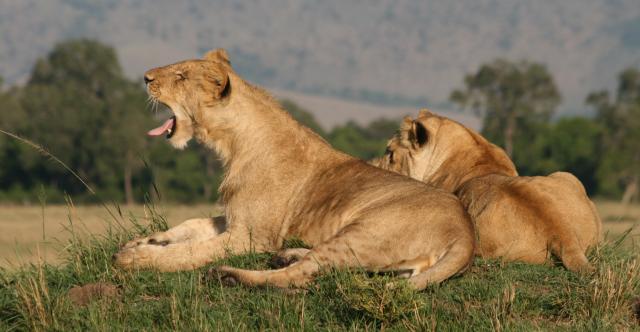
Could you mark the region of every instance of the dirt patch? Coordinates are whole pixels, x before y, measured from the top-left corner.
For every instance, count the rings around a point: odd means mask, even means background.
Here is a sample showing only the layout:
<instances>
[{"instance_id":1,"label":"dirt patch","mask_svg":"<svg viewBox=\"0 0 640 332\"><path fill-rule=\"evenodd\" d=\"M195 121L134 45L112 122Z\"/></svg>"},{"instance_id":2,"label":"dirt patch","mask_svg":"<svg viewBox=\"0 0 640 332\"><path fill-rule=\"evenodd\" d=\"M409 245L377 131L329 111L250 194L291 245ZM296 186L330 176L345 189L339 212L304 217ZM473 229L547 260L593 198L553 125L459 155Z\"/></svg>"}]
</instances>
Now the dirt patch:
<instances>
[{"instance_id":1,"label":"dirt patch","mask_svg":"<svg viewBox=\"0 0 640 332\"><path fill-rule=\"evenodd\" d=\"M68 291L68 297L72 303L78 306L85 306L92 302L100 300L105 300L110 301L120 296L121 291L116 285L102 282L92 283L81 286L75 286Z\"/></svg>"}]
</instances>

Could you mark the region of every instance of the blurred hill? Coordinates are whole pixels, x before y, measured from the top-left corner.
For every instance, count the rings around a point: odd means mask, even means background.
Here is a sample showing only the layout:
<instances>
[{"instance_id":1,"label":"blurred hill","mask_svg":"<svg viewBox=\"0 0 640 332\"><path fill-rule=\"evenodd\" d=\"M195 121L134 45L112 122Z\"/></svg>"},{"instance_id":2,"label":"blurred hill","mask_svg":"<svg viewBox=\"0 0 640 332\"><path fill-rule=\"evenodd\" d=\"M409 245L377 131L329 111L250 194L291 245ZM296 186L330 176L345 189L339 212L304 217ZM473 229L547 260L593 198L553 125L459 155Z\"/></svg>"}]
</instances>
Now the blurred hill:
<instances>
[{"instance_id":1,"label":"blurred hill","mask_svg":"<svg viewBox=\"0 0 640 332\"><path fill-rule=\"evenodd\" d=\"M238 71L251 80L271 88L373 102L379 105L447 107L446 102L453 87L461 84L463 75L476 69L480 64L498 56L514 59L524 58L547 64L557 81L563 96L562 113L585 113L584 98L589 91L613 87L616 74L626 67L640 64L640 6L637 0L567 0L563 1L481 0L420 1L414 0L341 1L337 0L311 1L274 0L270 1L146 0L0 0L0 75L10 84L24 82L35 59L47 53L56 42L70 38L84 37L95 38L115 46L127 75L136 79L149 67L199 55L210 48L225 47Z\"/></svg>"},{"instance_id":2,"label":"blurred hill","mask_svg":"<svg viewBox=\"0 0 640 332\"><path fill-rule=\"evenodd\" d=\"M341 99L337 97L313 95L302 93L278 89L271 89L270 92L279 99L292 101L299 105L304 105L304 109L311 113L325 131L352 120L361 125L366 125L375 120L384 118L398 120L403 116L408 115L416 118L419 110L415 107L391 105L378 105L370 103ZM437 108L430 108L430 110L439 114L453 119L475 130L480 131L482 127L481 118L469 112L458 112Z\"/></svg>"}]
</instances>

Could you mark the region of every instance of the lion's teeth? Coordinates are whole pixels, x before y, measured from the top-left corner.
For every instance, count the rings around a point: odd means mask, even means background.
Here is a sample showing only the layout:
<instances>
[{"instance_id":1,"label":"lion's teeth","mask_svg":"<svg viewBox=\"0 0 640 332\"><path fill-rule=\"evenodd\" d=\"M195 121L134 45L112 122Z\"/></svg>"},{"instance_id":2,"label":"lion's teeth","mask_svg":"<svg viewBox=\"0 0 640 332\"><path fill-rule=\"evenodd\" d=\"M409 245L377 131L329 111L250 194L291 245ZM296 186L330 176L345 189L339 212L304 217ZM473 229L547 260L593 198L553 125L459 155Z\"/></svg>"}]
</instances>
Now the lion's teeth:
<instances>
[{"instance_id":1,"label":"lion's teeth","mask_svg":"<svg viewBox=\"0 0 640 332\"><path fill-rule=\"evenodd\" d=\"M172 129L169 129L167 130L170 135L172 133Z\"/></svg>"}]
</instances>

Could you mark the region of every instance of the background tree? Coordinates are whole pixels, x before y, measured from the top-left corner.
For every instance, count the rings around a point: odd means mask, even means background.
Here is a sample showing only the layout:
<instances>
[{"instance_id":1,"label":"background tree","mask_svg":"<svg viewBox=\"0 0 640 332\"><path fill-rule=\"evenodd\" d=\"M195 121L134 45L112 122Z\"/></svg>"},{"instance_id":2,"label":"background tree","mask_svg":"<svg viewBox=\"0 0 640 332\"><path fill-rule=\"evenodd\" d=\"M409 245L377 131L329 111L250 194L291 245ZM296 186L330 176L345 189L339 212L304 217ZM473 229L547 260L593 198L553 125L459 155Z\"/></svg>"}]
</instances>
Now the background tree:
<instances>
[{"instance_id":1,"label":"background tree","mask_svg":"<svg viewBox=\"0 0 640 332\"><path fill-rule=\"evenodd\" d=\"M11 131L42 145L86 179L104 199L129 202L140 201L148 193L160 193L150 198L182 203L213 202L218 198L217 189L221 181L221 166L215 154L192 142L186 150L177 152L162 139L148 140L145 132L169 116L166 110L151 112L141 80L131 81L124 76L113 48L90 40L75 40L56 45L51 53L36 62L26 86L4 87L0 84L0 129ZM563 118L552 124L550 118L560 98L550 75L543 66L523 61L514 64L503 59L481 66L478 72L465 77L465 87L452 93L451 100L484 115L483 134L492 141L502 145L510 152L522 175L546 174L561 170L572 172L582 181L590 194L618 195L627 203L637 196L640 177L640 72L636 69L629 69L620 74L616 95L612 99L607 91L593 92L586 102L597 110L596 120L581 117ZM62 201L64 191L82 203L95 200L79 182L58 165L49 161L29 146L0 135L0 200L35 202L43 188L50 203ZM399 120L380 119L365 125L351 121L327 131L316 120L312 114L292 101L283 100L283 107L297 120L318 133L337 149L365 160L382 155L387 141L398 128Z\"/></svg>"},{"instance_id":2,"label":"background tree","mask_svg":"<svg viewBox=\"0 0 640 332\"><path fill-rule=\"evenodd\" d=\"M326 137L327 134L320 124L318 123L313 114L308 111L304 109L294 102L288 99L284 99L280 101L284 109L297 121L311 129L322 137Z\"/></svg>"},{"instance_id":3,"label":"background tree","mask_svg":"<svg viewBox=\"0 0 640 332\"><path fill-rule=\"evenodd\" d=\"M353 156L366 160L383 155L387 142L398 129L400 120L378 119L366 126L362 126L352 121L348 122L344 125L337 126L329 133L328 138L333 147Z\"/></svg>"},{"instance_id":4,"label":"background tree","mask_svg":"<svg viewBox=\"0 0 640 332\"><path fill-rule=\"evenodd\" d=\"M544 65L522 61L515 63L500 58L490 63L482 65L477 72L466 76L464 80L464 88L453 91L449 99L463 107L469 107L479 114L483 116L483 127L482 134L492 141L504 147L509 156L514 157L514 144L517 137L522 135L541 123L547 123L560 101L560 95L552 77Z\"/></svg>"},{"instance_id":5,"label":"background tree","mask_svg":"<svg viewBox=\"0 0 640 332\"><path fill-rule=\"evenodd\" d=\"M128 81L123 74L114 50L109 47L92 40L75 40L56 45L48 56L38 60L29 80L22 93L22 105L30 121L25 131L28 137L43 145L86 179L100 188L105 196L117 199L124 191L127 202L133 203L132 179L135 166L134 151L140 150L146 141L141 126L151 121L151 112L144 112L146 96L140 86ZM63 188L70 194L79 194L85 192L84 188L56 165L45 162L32 172L43 176L50 186Z\"/></svg>"},{"instance_id":6,"label":"background tree","mask_svg":"<svg viewBox=\"0 0 640 332\"><path fill-rule=\"evenodd\" d=\"M0 135L0 186L3 190L0 193L0 199L5 200L14 198L17 196L24 196L25 188L24 184L15 179L27 178L28 174L21 160L20 156L28 148L14 140L4 135ZM14 88L5 89L0 82L0 129L14 133L20 133L28 120L21 106L19 100L20 89Z\"/></svg>"},{"instance_id":7,"label":"background tree","mask_svg":"<svg viewBox=\"0 0 640 332\"><path fill-rule=\"evenodd\" d=\"M592 119L581 117L566 117L546 126L539 126L533 138L526 142L521 142L517 144L518 167L521 174L526 175L546 175L558 171L567 171L579 178L590 195L595 194L599 189L599 184L596 175L596 171L601 161L601 149L600 142L602 134L602 126Z\"/></svg>"},{"instance_id":8,"label":"background tree","mask_svg":"<svg viewBox=\"0 0 640 332\"><path fill-rule=\"evenodd\" d=\"M114 130L107 130L104 134L107 141L119 146L119 154L121 157L121 168L123 177L122 181L125 196L125 200L129 205L135 202L135 197L141 198L142 191L136 195L134 189L135 173L141 170L142 166L143 152L148 148L149 142L145 136L148 129L152 115L148 107L145 107L147 98L146 94L139 84L127 80L123 80L120 85L119 92L114 94L111 98L107 100L107 105L111 110L110 128Z\"/></svg>"},{"instance_id":9,"label":"background tree","mask_svg":"<svg viewBox=\"0 0 640 332\"><path fill-rule=\"evenodd\" d=\"M294 119L313 130L321 136L326 138L332 146L349 154L360 158L366 160L382 155L386 146L387 141L398 129L400 121L398 120L381 118L373 121L367 125L363 126L355 122L351 121L343 125L336 126L328 133L319 125L312 113L290 100L285 99L281 101L284 109L291 114Z\"/></svg>"},{"instance_id":10,"label":"background tree","mask_svg":"<svg viewBox=\"0 0 640 332\"><path fill-rule=\"evenodd\" d=\"M592 92L587 98L587 104L595 108L597 112L597 119L602 125L604 129L602 142L603 158L598 170L598 176L605 194L616 195L622 193L622 201L629 204L638 194L638 189L640 178L640 70L633 68L629 68L620 73L618 80L618 86L615 99L611 100L608 91Z\"/></svg>"}]
</instances>

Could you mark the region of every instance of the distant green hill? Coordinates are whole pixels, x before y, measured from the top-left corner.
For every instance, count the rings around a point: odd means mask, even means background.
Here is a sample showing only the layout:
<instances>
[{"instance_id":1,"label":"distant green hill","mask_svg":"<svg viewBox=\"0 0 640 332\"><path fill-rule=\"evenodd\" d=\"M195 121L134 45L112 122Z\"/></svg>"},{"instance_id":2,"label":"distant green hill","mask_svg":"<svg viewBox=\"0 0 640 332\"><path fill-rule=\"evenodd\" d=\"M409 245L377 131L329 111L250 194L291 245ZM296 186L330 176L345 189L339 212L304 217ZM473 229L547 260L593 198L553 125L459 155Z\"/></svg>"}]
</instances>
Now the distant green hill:
<instances>
[{"instance_id":1,"label":"distant green hill","mask_svg":"<svg viewBox=\"0 0 640 332\"><path fill-rule=\"evenodd\" d=\"M194 0L175 2L107 0L22 0L0 2L0 74L9 83L24 81L35 59L45 54L58 40L82 36L97 38L116 47L128 75L136 79L149 67L188 57L194 57L213 47L226 47L239 71L253 81L270 87L366 100L377 103L410 105L426 102L440 104L446 100L452 88L460 84L464 73L474 71L479 64L497 57L524 58L549 64L563 95L562 111L583 112L583 99L588 92L613 86L618 71L640 62L640 7L637 0L570 0L554 2L501 0L403 1L384 0L359 4L336 0L313 2L277 0L267 2L251 1L238 2Z\"/></svg>"}]
</instances>

